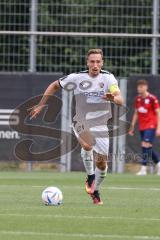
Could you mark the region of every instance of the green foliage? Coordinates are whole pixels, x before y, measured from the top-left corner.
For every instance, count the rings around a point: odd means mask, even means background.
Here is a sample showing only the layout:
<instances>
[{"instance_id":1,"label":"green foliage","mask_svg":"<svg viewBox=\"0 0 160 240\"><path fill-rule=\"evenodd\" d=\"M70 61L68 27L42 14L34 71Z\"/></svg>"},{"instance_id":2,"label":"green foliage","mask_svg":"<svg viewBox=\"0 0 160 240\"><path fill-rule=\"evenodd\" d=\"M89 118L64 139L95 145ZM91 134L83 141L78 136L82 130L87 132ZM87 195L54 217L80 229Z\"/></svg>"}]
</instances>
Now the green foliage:
<instances>
[{"instance_id":1,"label":"green foliage","mask_svg":"<svg viewBox=\"0 0 160 240\"><path fill-rule=\"evenodd\" d=\"M49 0L38 0L38 8L37 31L44 31L71 32L86 32L141 33L152 33L152 0L129 1L121 0L109 1L103 0L56 0L53 2ZM150 73L151 63L151 39L118 38L90 37L58 37L39 36L37 39L37 71L48 71L63 72L67 73L80 70L79 66L85 67L85 55L89 48L99 47L103 48L106 57L105 66L108 70L112 71L118 76L127 76L133 73ZM20 4L20 1L7 1L0 3L0 11L10 13L6 16L0 13L0 26L1 30L29 30L30 26L30 1L24 0L24 4ZM17 62L23 63L22 65L27 66L29 60L28 56L29 38L26 42L26 36L18 36L16 42L23 42L17 48L9 49L9 54L0 59L0 71L1 69L1 64L11 62L17 72L21 70L21 66L16 66ZM2 36L1 42L7 43L9 37L11 48L15 41L14 37ZM3 51L3 47L1 44L0 49L1 56ZM6 67L6 70L13 70ZM137 51L138 43L140 47ZM23 70L27 71L27 67Z\"/></svg>"}]
</instances>

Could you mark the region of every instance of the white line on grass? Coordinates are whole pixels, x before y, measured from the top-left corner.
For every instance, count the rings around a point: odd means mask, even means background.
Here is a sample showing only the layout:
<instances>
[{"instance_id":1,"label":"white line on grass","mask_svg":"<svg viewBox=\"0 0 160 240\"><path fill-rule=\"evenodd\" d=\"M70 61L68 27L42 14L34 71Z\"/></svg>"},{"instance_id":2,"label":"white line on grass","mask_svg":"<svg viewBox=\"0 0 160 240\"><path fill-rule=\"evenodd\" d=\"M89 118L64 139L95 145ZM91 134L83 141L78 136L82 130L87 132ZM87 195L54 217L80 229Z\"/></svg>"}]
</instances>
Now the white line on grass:
<instances>
[{"instance_id":1,"label":"white line on grass","mask_svg":"<svg viewBox=\"0 0 160 240\"><path fill-rule=\"evenodd\" d=\"M26 214L10 213L0 213L0 216L4 216L19 217L35 217L52 218L75 219L73 218L78 219L76 218L83 219L93 219L91 220L98 219L106 219L111 220L109 219L116 220L137 221L141 221L139 222L146 221L160 221L160 218L137 218L125 217L109 216L90 216L84 215L80 216L74 215L64 215L42 214Z\"/></svg>"},{"instance_id":2,"label":"white line on grass","mask_svg":"<svg viewBox=\"0 0 160 240\"><path fill-rule=\"evenodd\" d=\"M102 187L102 189L109 190L130 190L145 191L160 191L160 188L156 188L148 187L150 188L138 187L124 187L114 186L112 187ZM44 189L47 186L43 185L0 185L0 187L11 187L9 188L16 187L25 187L40 188ZM84 187L79 186L65 185L67 186L63 186L62 188L67 189L84 189Z\"/></svg>"},{"instance_id":3,"label":"white line on grass","mask_svg":"<svg viewBox=\"0 0 160 240\"><path fill-rule=\"evenodd\" d=\"M131 239L148 240L160 240L160 237L158 236L139 236L119 235L101 234L91 234L75 233L61 233L51 232L49 233L45 232L41 232L23 231L14 231L0 230L0 234L11 235L27 235L32 236L30 235L37 236L54 236L61 237L82 238L99 238L103 238L108 239L106 238L121 239Z\"/></svg>"},{"instance_id":4,"label":"white line on grass","mask_svg":"<svg viewBox=\"0 0 160 240\"><path fill-rule=\"evenodd\" d=\"M104 189L117 190L133 190L144 191L142 190L147 191L160 191L160 188L149 188L135 187L118 187L114 186L116 187L109 187Z\"/></svg>"},{"instance_id":5,"label":"white line on grass","mask_svg":"<svg viewBox=\"0 0 160 240\"><path fill-rule=\"evenodd\" d=\"M131 190L146 191L160 191L160 188L151 188L135 187L120 187L116 186L114 187L102 187L102 189L109 190ZM69 189L67 188L76 189L84 189L83 187L79 186L70 186L72 185L68 186L67 185L62 187L65 189L65 188ZM42 188L45 186L31 186L34 188Z\"/></svg>"}]
</instances>

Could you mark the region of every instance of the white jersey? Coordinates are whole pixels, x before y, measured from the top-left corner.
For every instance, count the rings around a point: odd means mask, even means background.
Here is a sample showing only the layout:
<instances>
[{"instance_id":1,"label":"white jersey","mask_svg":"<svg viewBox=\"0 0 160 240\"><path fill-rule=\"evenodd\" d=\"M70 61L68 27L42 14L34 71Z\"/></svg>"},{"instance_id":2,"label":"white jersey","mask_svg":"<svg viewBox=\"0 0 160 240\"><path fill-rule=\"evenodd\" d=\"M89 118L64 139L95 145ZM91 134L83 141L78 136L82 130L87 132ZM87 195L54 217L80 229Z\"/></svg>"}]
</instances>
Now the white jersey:
<instances>
[{"instance_id":1,"label":"white jersey","mask_svg":"<svg viewBox=\"0 0 160 240\"><path fill-rule=\"evenodd\" d=\"M110 73L106 71L101 70L101 72L95 77L89 76L88 71L84 71L79 73L73 73L58 80L61 87L67 90L73 89L74 93L74 99L72 102L72 107L75 107L74 111L75 109L73 120L73 130L78 140L81 135L81 133L85 132L91 133L92 139L94 139L93 150L98 153L105 155L108 155L109 147L109 142L107 122L112 116L111 111L111 106L110 102L101 98L108 92L112 93L118 89L118 85L117 81L114 76Z\"/></svg>"},{"instance_id":2,"label":"white jersey","mask_svg":"<svg viewBox=\"0 0 160 240\"><path fill-rule=\"evenodd\" d=\"M76 101L76 116L78 117L79 121L91 119L100 117L105 116L105 121L107 124L107 120L112 117L111 113L111 109L110 102L107 101L101 98L108 92L111 92L112 86L118 85L117 81L114 76L114 75L106 71L102 70L101 71L96 77L92 77L88 75L88 70L77 73L73 73L69 75L59 79L59 83L61 87L67 90L69 90L73 89Z\"/></svg>"}]
</instances>

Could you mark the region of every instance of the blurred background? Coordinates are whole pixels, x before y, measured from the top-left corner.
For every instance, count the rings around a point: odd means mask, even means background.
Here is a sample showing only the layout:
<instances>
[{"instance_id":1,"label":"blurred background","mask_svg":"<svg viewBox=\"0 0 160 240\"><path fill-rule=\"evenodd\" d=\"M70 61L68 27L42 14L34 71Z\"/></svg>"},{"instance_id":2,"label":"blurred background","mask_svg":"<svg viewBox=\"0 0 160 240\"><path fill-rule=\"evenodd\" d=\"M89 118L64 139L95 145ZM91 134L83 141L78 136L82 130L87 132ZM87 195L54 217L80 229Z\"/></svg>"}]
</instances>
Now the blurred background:
<instances>
[{"instance_id":1,"label":"blurred background","mask_svg":"<svg viewBox=\"0 0 160 240\"><path fill-rule=\"evenodd\" d=\"M160 98L159 84L160 80L159 75L160 56L159 45L159 23L160 19L159 14L159 0L83 0L56 0L52 1L46 0L33 0L29 1L25 0L21 1L17 0L1 0L0 3L0 143L0 169L14 169L27 170L56 169L63 172L68 171L76 171L83 170L83 165L80 156L80 146L77 146L71 153L74 138L70 137L66 139L67 143L61 147L58 158L41 162L37 160L35 161L28 156L27 161L23 161L17 158L15 154L15 148L18 143L23 140L32 137L34 141L33 151L38 152L47 151L58 143L55 140L44 136L36 136L16 131L9 126L9 118L14 109L32 97L42 94L48 85L53 81L66 74L86 69L86 53L91 48L102 48L104 52L105 58L104 69L110 71L117 77L120 87L125 99L125 105L127 108L127 114L122 114L120 109L113 106L114 126L119 126L119 120L123 120L127 123L120 127L124 129L123 134L117 132L116 137L111 138L110 155L110 172L136 172L141 158L138 131L134 137L130 137L126 134L133 110L133 103L136 92L136 80L143 78L148 79L151 92L155 94ZM56 122L46 125L72 133L71 124L71 111L72 93L62 91L57 95L62 101L62 106ZM157 139L154 146L158 151L159 145L159 140ZM44 125L41 116L38 124ZM68 154L62 155L64 148ZM15 123L19 115L14 116Z\"/></svg>"}]
</instances>

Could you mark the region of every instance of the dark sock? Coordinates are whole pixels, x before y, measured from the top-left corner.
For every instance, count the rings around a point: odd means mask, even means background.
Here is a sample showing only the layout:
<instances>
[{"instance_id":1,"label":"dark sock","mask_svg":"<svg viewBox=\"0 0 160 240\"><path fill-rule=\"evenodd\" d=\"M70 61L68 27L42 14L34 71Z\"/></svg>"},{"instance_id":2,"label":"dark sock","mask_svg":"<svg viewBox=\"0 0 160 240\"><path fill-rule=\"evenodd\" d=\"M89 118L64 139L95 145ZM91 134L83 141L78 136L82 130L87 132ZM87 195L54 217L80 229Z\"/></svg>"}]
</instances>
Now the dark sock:
<instances>
[{"instance_id":1,"label":"dark sock","mask_svg":"<svg viewBox=\"0 0 160 240\"><path fill-rule=\"evenodd\" d=\"M89 185L93 183L92 182L95 178L95 174L91 174L93 175L88 175L88 183Z\"/></svg>"},{"instance_id":2,"label":"dark sock","mask_svg":"<svg viewBox=\"0 0 160 240\"><path fill-rule=\"evenodd\" d=\"M143 166L147 166L147 164L151 162L152 158L152 147L148 148L142 147L142 151L143 155L142 164Z\"/></svg>"},{"instance_id":3,"label":"dark sock","mask_svg":"<svg viewBox=\"0 0 160 240\"><path fill-rule=\"evenodd\" d=\"M154 151L152 151L152 158L155 164L157 164L159 162L159 158L156 152Z\"/></svg>"}]
</instances>

